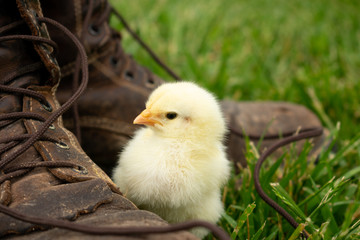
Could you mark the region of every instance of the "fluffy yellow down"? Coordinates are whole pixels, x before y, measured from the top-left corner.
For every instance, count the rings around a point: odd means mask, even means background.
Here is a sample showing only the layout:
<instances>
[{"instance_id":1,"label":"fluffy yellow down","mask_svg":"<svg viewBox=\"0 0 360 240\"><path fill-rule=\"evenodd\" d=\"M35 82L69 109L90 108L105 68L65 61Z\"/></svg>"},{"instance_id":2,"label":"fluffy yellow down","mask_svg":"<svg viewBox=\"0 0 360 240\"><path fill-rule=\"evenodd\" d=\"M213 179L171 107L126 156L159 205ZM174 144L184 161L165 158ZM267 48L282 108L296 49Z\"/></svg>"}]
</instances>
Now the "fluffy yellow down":
<instances>
[{"instance_id":1,"label":"fluffy yellow down","mask_svg":"<svg viewBox=\"0 0 360 240\"><path fill-rule=\"evenodd\" d=\"M223 211L221 199L221 189L228 179L230 171L230 165L227 159L223 142L226 131L225 121L218 103L212 94L193 83L186 82L164 84L157 88L150 96L146 104L146 108L133 122L137 124L142 124L147 127L138 130L120 155L117 167L113 170L113 179L123 193L141 209L152 211L171 223L182 222L187 220L200 219L214 223L218 221ZM207 234L206 230L198 228L191 231L196 235L201 238Z\"/></svg>"}]
</instances>

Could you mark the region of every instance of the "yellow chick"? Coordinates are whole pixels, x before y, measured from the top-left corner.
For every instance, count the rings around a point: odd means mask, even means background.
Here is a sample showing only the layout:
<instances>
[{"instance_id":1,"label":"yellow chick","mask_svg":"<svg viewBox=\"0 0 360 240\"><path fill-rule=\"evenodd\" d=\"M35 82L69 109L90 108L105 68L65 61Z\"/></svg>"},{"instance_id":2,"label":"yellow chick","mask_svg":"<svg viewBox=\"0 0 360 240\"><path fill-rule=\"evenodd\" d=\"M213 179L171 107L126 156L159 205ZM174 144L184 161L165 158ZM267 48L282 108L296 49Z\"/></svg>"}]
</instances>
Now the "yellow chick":
<instances>
[{"instance_id":1,"label":"yellow chick","mask_svg":"<svg viewBox=\"0 0 360 240\"><path fill-rule=\"evenodd\" d=\"M213 95L195 84L190 82L179 82L175 83L167 83L160 86L151 94L146 104L146 109L134 120L134 124L142 124L146 126L136 132L134 138L130 141L121 154L117 165L113 172L114 182L119 186L121 191L141 209L152 211L171 223L183 222L187 220L200 219L214 223L218 221L223 211L221 199L221 187L227 182L230 172L230 166L226 156L223 140L227 129L220 107ZM201 228L192 230L195 235L202 238L209 232Z\"/></svg>"}]
</instances>

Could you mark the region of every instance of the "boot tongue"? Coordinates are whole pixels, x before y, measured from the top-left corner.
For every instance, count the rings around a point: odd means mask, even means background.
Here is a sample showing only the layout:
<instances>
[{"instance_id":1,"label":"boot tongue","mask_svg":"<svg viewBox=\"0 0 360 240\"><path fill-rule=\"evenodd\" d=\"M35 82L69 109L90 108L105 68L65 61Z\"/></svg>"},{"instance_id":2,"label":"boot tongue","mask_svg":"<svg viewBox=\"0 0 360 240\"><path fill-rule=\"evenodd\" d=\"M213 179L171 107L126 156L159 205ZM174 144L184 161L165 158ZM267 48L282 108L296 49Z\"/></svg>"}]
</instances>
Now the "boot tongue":
<instances>
[{"instance_id":1,"label":"boot tongue","mask_svg":"<svg viewBox=\"0 0 360 240\"><path fill-rule=\"evenodd\" d=\"M5 41L0 43L0 64L1 68L0 75L0 81L4 81L8 77L19 71L23 67L34 63L40 61L40 59L37 53L34 49L31 42L15 40L10 41ZM0 93L0 113L20 112L22 109L22 99L18 96L5 93ZM6 85L10 87L25 88L31 85L37 85L42 84L39 77L35 77L40 73L32 73L30 74L26 74L25 76L9 82ZM0 10L0 28L12 23L20 20L21 18L16 8L1 7ZM8 30L5 34L9 35L28 34L30 33L29 28L25 25L16 27L12 30ZM4 122L0 121L0 128ZM43 72L47 72L44 68Z\"/></svg>"},{"instance_id":2,"label":"boot tongue","mask_svg":"<svg viewBox=\"0 0 360 240\"><path fill-rule=\"evenodd\" d=\"M50 39L45 23L40 24L37 17L43 17L43 14L41 10L39 1L27 0L17 0L17 5L21 16L25 21L29 27L30 30L33 36L37 36L45 38ZM58 85L60 78L60 68L56 59L52 55L53 50L51 46L44 44L34 43L34 47L36 51L40 57L46 68L50 74L51 77L48 79L49 83L48 84L52 86Z\"/></svg>"}]
</instances>

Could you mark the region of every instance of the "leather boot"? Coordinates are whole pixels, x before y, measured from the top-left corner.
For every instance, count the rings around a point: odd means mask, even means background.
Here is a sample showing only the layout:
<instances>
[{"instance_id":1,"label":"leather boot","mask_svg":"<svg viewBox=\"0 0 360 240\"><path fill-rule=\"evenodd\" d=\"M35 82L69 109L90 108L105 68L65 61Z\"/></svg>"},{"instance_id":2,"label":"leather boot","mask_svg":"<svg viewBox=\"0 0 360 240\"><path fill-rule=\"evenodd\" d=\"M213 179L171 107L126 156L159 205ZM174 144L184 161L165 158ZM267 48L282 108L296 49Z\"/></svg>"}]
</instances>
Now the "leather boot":
<instances>
[{"instance_id":1,"label":"leather boot","mask_svg":"<svg viewBox=\"0 0 360 240\"><path fill-rule=\"evenodd\" d=\"M258 147L259 154L263 153L267 149L268 149L282 138L294 135L300 130L322 128L322 124L315 114L305 107L297 104L285 102L243 102L235 103L227 100L220 103L230 126L230 133L227 140L228 144L228 152L237 167L237 171L246 165L246 138L253 142L254 146ZM328 129L323 129L322 135L309 139L302 140L295 143L295 150L300 155L306 141L312 141L313 146L309 154L313 157L318 157L323 148L327 148L330 144L329 133ZM278 157L284 153L284 149L289 150L293 146L288 144L287 148L281 148L274 152L273 156Z\"/></svg>"},{"instance_id":2,"label":"leather boot","mask_svg":"<svg viewBox=\"0 0 360 240\"><path fill-rule=\"evenodd\" d=\"M131 228L135 226L140 227L168 226L166 222L156 215L146 211L138 210L136 206L122 196L118 189L105 173L84 153L73 134L63 127L61 115L72 103L85 87L87 71L86 55L80 44L76 52L82 51L83 55L81 59L82 79L78 89L60 106L55 96L60 79L60 69L54 55L56 51L56 43L50 40L47 29L51 21L44 19L39 1L33 0L24 0L10 1L0 0L0 158L0 236L23 239L98 239L102 236L81 233L52 227L61 226L53 223L57 218L69 228L80 223L87 227L86 232L100 226L110 226ZM189 232L178 232L177 233L142 235L140 239L196 239ZM122 239L138 239L135 234ZM110 239L117 237L113 235L105 238ZM8 211L14 212L10 217ZM61 29L55 22L54 25Z\"/></svg>"},{"instance_id":3,"label":"leather boot","mask_svg":"<svg viewBox=\"0 0 360 240\"><path fill-rule=\"evenodd\" d=\"M109 16L112 10L107 0L66 0L62 1L48 0L43 2L44 14L66 25L82 42L88 55L90 76L89 85L83 96L77 102L82 145L86 153L104 170L109 174L117 161L118 155L124 145L132 135L136 127L132 123L133 119L140 113L148 96L153 89L164 81L135 62L130 56L126 54L121 46L121 35L109 26ZM224 113L228 120L230 129L228 148L229 158L233 160L236 166L243 167L247 165L245 157L245 142L244 133L252 136L251 140L257 143L261 137L265 137L261 150L266 148L280 138L281 133L295 133L298 128L320 127L321 123L315 115L304 107L295 104L271 102L263 103L226 101L222 103ZM58 92L59 101L64 102L72 92L72 77L76 74L74 61L76 53L63 36L50 28L51 34L58 44L68 50L60 54L58 59L65 78ZM64 115L65 126L75 132L73 115L70 111ZM315 149L319 149L325 139L325 135L315 139ZM304 144L300 143L296 145L300 152Z\"/></svg>"}]
</instances>

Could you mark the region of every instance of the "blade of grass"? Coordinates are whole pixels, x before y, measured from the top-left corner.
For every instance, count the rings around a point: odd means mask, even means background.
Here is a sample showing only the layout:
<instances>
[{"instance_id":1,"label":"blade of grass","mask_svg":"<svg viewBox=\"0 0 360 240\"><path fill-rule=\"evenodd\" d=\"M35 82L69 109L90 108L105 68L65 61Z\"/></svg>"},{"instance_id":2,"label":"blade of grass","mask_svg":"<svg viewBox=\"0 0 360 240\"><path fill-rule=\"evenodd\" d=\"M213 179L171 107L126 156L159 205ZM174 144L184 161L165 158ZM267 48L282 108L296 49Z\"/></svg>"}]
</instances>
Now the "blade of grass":
<instances>
[{"instance_id":1,"label":"blade of grass","mask_svg":"<svg viewBox=\"0 0 360 240\"><path fill-rule=\"evenodd\" d=\"M306 217L306 216L303 211L302 211L288 194L281 186L279 183L272 183L269 185L271 185L276 196L280 198L282 202L286 204L302 221L307 222L312 229L313 232L316 228L311 221L311 219Z\"/></svg>"},{"instance_id":2,"label":"blade of grass","mask_svg":"<svg viewBox=\"0 0 360 240\"><path fill-rule=\"evenodd\" d=\"M335 139L338 139L338 137L340 130L340 122L338 122L335 128L331 130L331 131L326 141L330 141L330 144L323 151L320 156L319 162L317 164L315 168L311 174L312 178L316 180L317 180L324 175L320 174L325 171L326 171L326 166L328 166L329 159L333 159L333 149L335 146Z\"/></svg>"},{"instance_id":3,"label":"blade of grass","mask_svg":"<svg viewBox=\"0 0 360 240\"><path fill-rule=\"evenodd\" d=\"M329 221L322 223L319 230L313 233L311 237L312 237L312 240L320 240L325 239L324 237L329 225Z\"/></svg>"},{"instance_id":4,"label":"blade of grass","mask_svg":"<svg viewBox=\"0 0 360 240\"><path fill-rule=\"evenodd\" d=\"M320 188L318 189L312 194L306 198L301 202L297 205L300 206L301 206L305 204L313 199L318 196L319 196L320 193L327 187L334 182L335 178L334 176L331 180L326 183Z\"/></svg>"},{"instance_id":5,"label":"blade of grass","mask_svg":"<svg viewBox=\"0 0 360 240\"><path fill-rule=\"evenodd\" d=\"M360 219L350 227L349 232L349 233L346 238L347 239L351 237L353 237L353 235L357 235L357 237L359 232L360 232Z\"/></svg>"},{"instance_id":6,"label":"blade of grass","mask_svg":"<svg viewBox=\"0 0 360 240\"><path fill-rule=\"evenodd\" d=\"M288 240L294 240L298 239L298 238L304 229L305 228L305 224L301 223L299 225L292 234L289 238Z\"/></svg>"},{"instance_id":7,"label":"blade of grass","mask_svg":"<svg viewBox=\"0 0 360 240\"><path fill-rule=\"evenodd\" d=\"M356 147L359 146L360 142L360 132L358 132L350 141L350 142L338 151L333 159L329 159L331 160L327 163L330 165L334 165L338 160L346 155L347 155L347 153Z\"/></svg>"},{"instance_id":8,"label":"blade of grass","mask_svg":"<svg viewBox=\"0 0 360 240\"><path fill-rule=\"evenodd\" d=\"M229 207L233 208L234 209L241 210L239 211L244 211L245 209L246 208L241 206L235 205L230 205Z\"/></svg>"},{"instance_id":9,"label":"blade of grass","mask_svg":"<svg viewBox=\"0 0 360 240\"><path fill-rule=\"evenodd\" d=\"M343 175L343 177L348 178L350 178L360 173L360 166L358 166L350 170Z\"/></svg>"},{"instance_id":10,"label":"blade of grass","mask_svg":"<svg viewBox=\"0 0 360 240\"><path fill-rule=\"evenodd\" d=\"M226 220L227 224L228 222L232 228L235 228L237 224L235 220L230 216L225 213L223 213L222 217Z\"/></svg>"},{"instance_id":11,"label":"blade of grass","mask_svg":"<svg viewBox=\"0 0 360 240\"><path fill-rule=\"evenodd\" d=\"M336 194L342 190L347 183L349 183L349 179L345 179L344 177L341 178L336 180L333 186L327 191L319 204L315 209L310 215L309 218L310 218L318 211L324 206L331 201L331 200Z\"/></svg>"},{"instance_id":12,"label":"blade of grass","mask_svg":"<svg viewBox=\"0 0 360 240\"><path fill-rule=\"evenodd\" d=\"M277 236L278 230L278 229L274 231L264 240L271 240L275 239L276 234Z\"/></svg>"},{"instance_id":13,"label":"blade of grass","mask_svg":"<svg viewBox=\"0 0 360 240\"><path fill-rule=\"evenodd\" d=\"M291 198L282 186L278 183L272 183L270 184L273 189L273 190L277 197L278 197L288 206L289 206L292 211L304 221L306 221L306 216L303 212Z\"/></svg>"},{"instance_id":14,"label":"blade of grass","mask_svg":"<svg viewBox=\"0 0 360 240\"><path fill-rule=\"evenodd\" d=\"M273 177L283 161L284 158L286 153L283 153L280 158L273 164L272 165L269 170L268 169L262 178L263 179L262 182L266 183L271 182L271 178ZM266 184L262 185L265 186L269 186Z\"/></svg>"},{"instance_id":15,"label":"blade of grass","mask_svg":"<svg viewBox=\"0 0 360 240\"><path fill-rule=\"evenodd\" d=\"M359 213L356 212L359 211L360 202L352 200L344 214L344 218L343 222L341 226L342 231L345 231L350 228L351 224L354 220L359 218ZM357 193L356 194L355 199L359 199L360 197L360 191L357 191L358 188L359 190L359 185L355 185ZM337 204L341 203L342 202L337 202Z\"/></svg>"},{"instance_id":16,"label":"blade of grass","mask_svg":"<svg viewBox=\"0 0 360 240\"><path fill-rule=\"evenodd\" d=\"M325 123L328 128L332 129L335 127L328 115L327 115L322 103L317 96L314 88L313 87L309 87L307 90L307 92L312 101L313 106L314 108L317 112L320 117Z\"/></svg>"},{"instance_id":17,"label":"blade of grass","mask_svg":"<svg viewBox=\"0 0 360 240\"><path fill-rule=\"evenodd\" d=\"M337 237L337 239L341 240L342 239L347 239L345 240L352 239L358 239L358 235L360 231L360 219L352 225L349 229L347 229L339 234Z\"/></svg>"},{"instance_id":18,"label":"blade of grass","mask_svg":"<svg viewBox=\"0 0 360 240\"><path fill-rule=\"evenodd\" d=\"M242 214L239 218L237 222L237 224L232 234L231 233L231 238L234 239L236 238L239 232L239 231L246 221L249 216L253 211L256 206L255 203L251 203L253 204L248 205L244 212Z\"/></svg>"},{"instance_id":19,"label":"blade of grass","mask_svg":"<svg viewBox=\"0 0 360 240\"><path fill-rule=\"evenodd\" d=\"M324 221L329 221L330 228L328 228L332 233L330 234L334 234L339 231L339 229L334 216L333 212L328 205L324 205L322 208L321 212L322 214L322 218L326 220ZM316 192L317 193L311 200L317 201L318 202L316 207L318 206L321 201L323 197L323 195L321 195L322 191L326 189L326 187L330 187L333 186L335 178L336 177L334 177L325 184L326 186L321 187L321 191L318 190L320 190L314 180L310 176L309 178L311 182L312 187ZM310 198L307 202L308 203L310 202ZM315 203L312 204L316 204L316 201ZM311 209L313 208L312 206Z\"/></svg>"},{"instance_id":20,"label":"blade of grass","mask_svg":"<svg viewBox=\"0 0 360 240\"><path fill-rule=\"evenodd\" d=\"M254 235L251 239L252 240L258 240L262 233L263 233L266 223L266 220L263 225L261 227Z\"/></svg>"}]
</instances>

